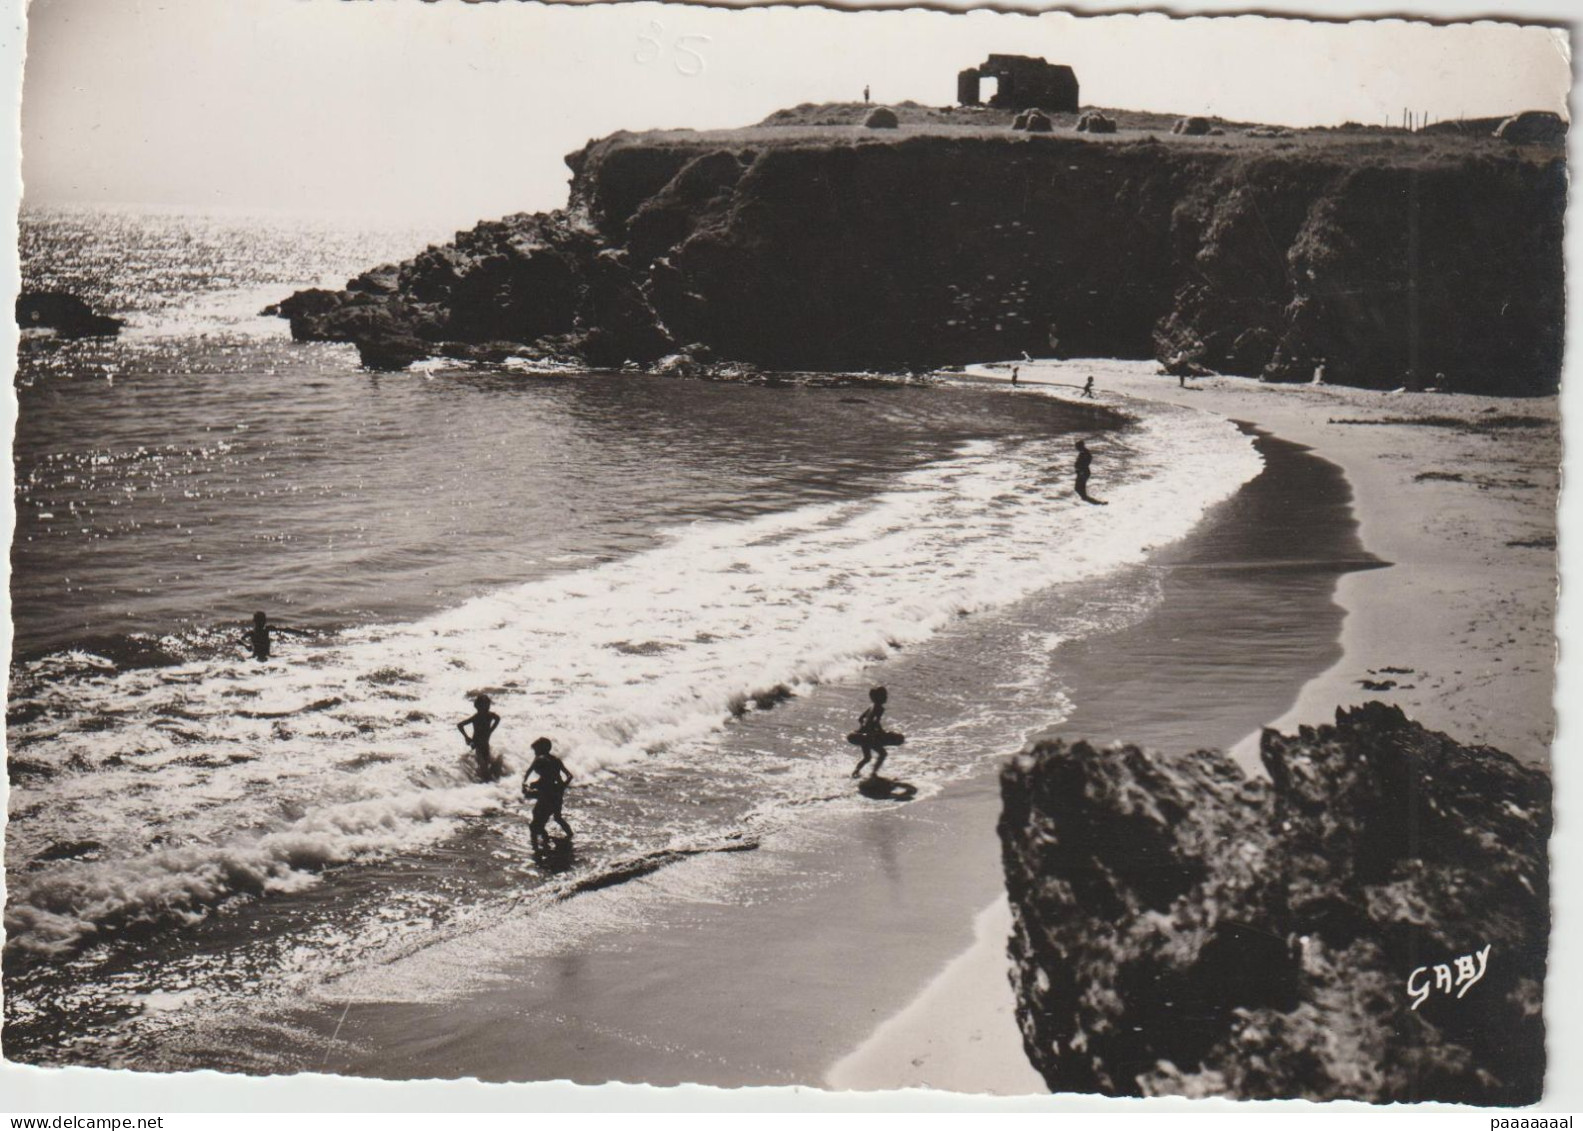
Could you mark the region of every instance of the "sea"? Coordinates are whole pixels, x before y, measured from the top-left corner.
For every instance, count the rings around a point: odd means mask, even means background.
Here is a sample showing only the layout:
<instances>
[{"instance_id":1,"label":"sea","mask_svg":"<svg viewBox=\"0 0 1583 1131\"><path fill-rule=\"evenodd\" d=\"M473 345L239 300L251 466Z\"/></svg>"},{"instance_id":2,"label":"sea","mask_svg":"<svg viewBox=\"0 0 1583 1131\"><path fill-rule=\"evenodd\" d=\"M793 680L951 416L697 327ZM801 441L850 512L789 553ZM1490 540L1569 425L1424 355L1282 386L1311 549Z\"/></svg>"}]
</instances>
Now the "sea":
<instances>
[{"instance_id":1,"label":"sea","mask_svg":"<svg viewBox=\"0 0 1583 1131\"><path fill-rule=\"evenodd\" d=\"M1165 405L1082 400L1075 387L1011 387L969 375L771 374L735 381L532 367L424 363L402 372L367 372L349 345L295 342L266 304L411 255L450 232L335 218L146 209L26 207L20 219L24 288L69 291L128 323L117 338L68 340L28 331L19 347L11 590L4 978L6 1055L33 1063L259 1069L259 1054L206 1055L170 1035L242 1008L285 1002L473 929L574 917L579 896L705 853L741 853L775 830L888 804L854 788L849 732L875 684L889 688L887 725L907 735L883 771L920 800L996 762L1074 711L1062 648L1138 621L1162 599L1150 552L1180 539L1261 471L1254 439L1226 419ZM565 806L576 836L536 853L520 788L533 740L545 736L575 776ZM478 693L492 696L503 777L482 774L457 729ZM253 660L242 637L256 610L282 628L269 661ZM1093 506L1072 493L1073 442L1094 448ZM710 898L734 899L729 877Z\"/></svg>"}]
</instances>

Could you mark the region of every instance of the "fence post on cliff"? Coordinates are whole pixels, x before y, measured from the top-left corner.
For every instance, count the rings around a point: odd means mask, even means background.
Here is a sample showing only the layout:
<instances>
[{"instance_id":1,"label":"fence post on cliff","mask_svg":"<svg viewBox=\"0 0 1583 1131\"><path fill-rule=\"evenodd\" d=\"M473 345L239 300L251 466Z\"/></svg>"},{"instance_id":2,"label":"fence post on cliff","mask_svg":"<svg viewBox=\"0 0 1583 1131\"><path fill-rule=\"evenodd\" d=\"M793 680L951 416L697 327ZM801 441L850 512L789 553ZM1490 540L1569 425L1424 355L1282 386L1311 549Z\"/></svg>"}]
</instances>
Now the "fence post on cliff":
<instances>
[{"instance_id":1,"label":"fence post on cliff","mask_svg":"<svg viewBox=\"0 0 1583 1131\"><path fill-rule=\"evenodd\" d=\"M1409 170L1407 293L1408 301L1407 329L1408 333L1408 362L1407 387L1416 391L1418 384L1419 358L1419 293L1418 282L1419 260L1419 193L1418 170L1413 168Z\"/></svg>"}]
</instances>

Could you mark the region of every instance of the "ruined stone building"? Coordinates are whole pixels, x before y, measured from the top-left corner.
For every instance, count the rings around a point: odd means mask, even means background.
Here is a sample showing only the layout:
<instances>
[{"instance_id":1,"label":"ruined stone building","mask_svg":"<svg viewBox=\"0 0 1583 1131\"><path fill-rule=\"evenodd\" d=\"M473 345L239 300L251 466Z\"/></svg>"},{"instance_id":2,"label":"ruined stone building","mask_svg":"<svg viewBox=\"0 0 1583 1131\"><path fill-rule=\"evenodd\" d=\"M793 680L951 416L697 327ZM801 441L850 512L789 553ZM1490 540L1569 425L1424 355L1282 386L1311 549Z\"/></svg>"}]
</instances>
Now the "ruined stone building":
<instances>
[{"instance_id":1,"label":"ruined stone building","mask_svg":"<svg viewBox=\"0 0 1583 1131\"><path fill-rule=\"evenodd\" d=\"M958 102L965 106L981 105L980 86L982 79L996 79L996 91L987 104L993 108L1018 110L1035 109L1065 113L1077 113L1079 102L1079 86L1074 72L1070 66L1051 64L1037 57L991 54L981 66L961 71L958 76Z\"/></svg>"}]
</instances>

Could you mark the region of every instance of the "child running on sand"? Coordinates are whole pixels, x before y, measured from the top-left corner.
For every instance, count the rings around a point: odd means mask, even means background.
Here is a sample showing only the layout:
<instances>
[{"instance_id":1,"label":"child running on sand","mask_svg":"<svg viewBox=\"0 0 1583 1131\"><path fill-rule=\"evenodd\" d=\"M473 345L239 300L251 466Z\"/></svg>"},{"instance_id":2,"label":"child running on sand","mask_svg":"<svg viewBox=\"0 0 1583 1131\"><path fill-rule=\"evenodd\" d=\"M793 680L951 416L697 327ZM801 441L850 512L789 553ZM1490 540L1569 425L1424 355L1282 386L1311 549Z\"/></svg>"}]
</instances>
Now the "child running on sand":
<instances>
[{"instance_id":1,"label":"child running on sand","mask_svg":"<svg viewBox=\"0 0 1583 1131\"><path fill-rule=\"evenodd\" d=\"M875 760L871 776L877 775L885 760L889 743L882 724L888 694L886 688L881 686L871 689L869 695L872 704L860 714L857 729L848 739L861 746L862 756L850 776L857 779L872 756Z\"/></svg>"},{"instance_id":2,"label":"child running on sand","mask_svg":"<svg viewBox=\"0 0 1583 1131\"><path fill-rule=\"evenodd\" d=\"M475 715L457 724L458 729L476 755L479 775L483 781L497 780L503 768L491 757L490 740L501 721L500 716L491 710L491 698L487 695L481 694L474 698ZM466 728L472 725L472 735Z\"/></svg>"},{"instance_id":3,"label":"child running on sand","mask_svg":"<svg viewBox=\"0 0 1583 1131\"><path fill-rule=\"evenodd\" d=\"M539 849L547 839L546 826L551 819L555 820L564 831L569 840L572 836L572 829L561 813L566 789L573 776L560 759L551 753L552 741L545 737L539 737L532 745L535 757L523 776L522 791L524 798L534 798L535 804L530 823L530 831L534 847ZM536 774L537 781L529 783Z\"/></svg>"}]
</instances>

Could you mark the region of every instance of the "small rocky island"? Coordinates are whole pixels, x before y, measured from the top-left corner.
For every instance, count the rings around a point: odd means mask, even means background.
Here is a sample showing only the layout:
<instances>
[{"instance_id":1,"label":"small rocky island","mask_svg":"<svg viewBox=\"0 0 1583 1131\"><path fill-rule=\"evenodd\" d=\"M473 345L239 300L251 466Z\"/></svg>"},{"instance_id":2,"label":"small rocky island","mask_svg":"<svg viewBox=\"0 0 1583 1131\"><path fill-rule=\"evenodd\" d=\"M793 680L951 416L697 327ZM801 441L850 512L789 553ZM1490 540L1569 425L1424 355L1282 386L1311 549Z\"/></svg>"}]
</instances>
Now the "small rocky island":
<instances>
[{"instance_id":1,"label":"small rocky island","mask_svg":"<svg viewBox=\"0 0 1583 1131\"><path fill-rule=\"evenodd\" d=\"M27 330L49 330L62 337L112 336L118 334L123 324L121 320L95 312L87 302L71 293L52 291L23 291L18 296L15 306L15 316L18 327Z\"/></svg>"},{"instance_id":2,"label":"small rocky island","mask_svg":"<svg viewBox=\"0 0 1583 1131\"><path fill-rule=\"evenodd\" d=\"M1552 394L1559 384L1563 316L1564 130L1501 129L1500 121L1447 122L1416 131L1357 126L1297 131L1158 114L1018 110L993 104L932 108L903 103L882 116L860 103L797 106L746 129L612 134L567 157L573 176L566 209L485 222L402 263L373 268L338 291L305 290L272 307L298 339L353 342L369 367L398 367L431 355L478 360L529 357L600 368L661 368L693 362L786 369L921 369L1017 355L1156 358L1172 372L1211 372L1391 388L1418 385L1504 394Z\"/></svg>"},{"instance_id":3,"label":"small rocky island","mask_svg":"<svg viewBox=\"0 0 1583 1131\"><path fill-rule=\"evenodd\" d=\"M1260 752L1270 780L1251 780L1224 755L1209 750L1171 758L1122 745L1100 751L1083 742L1042 744L1004 768L1000 833L1013 921L1012 976L1026 1052L1052 1090L1128 1096L1169 1095L1521 1105L1540 1099L1546 1062L1542 1005L1550 920L1547 845L1552 823L1550 779L1492 748L1464 746L1409 721L1398 709L1373 702L1292 738L1266 730Z\"/></svg>"}]
</instances>

